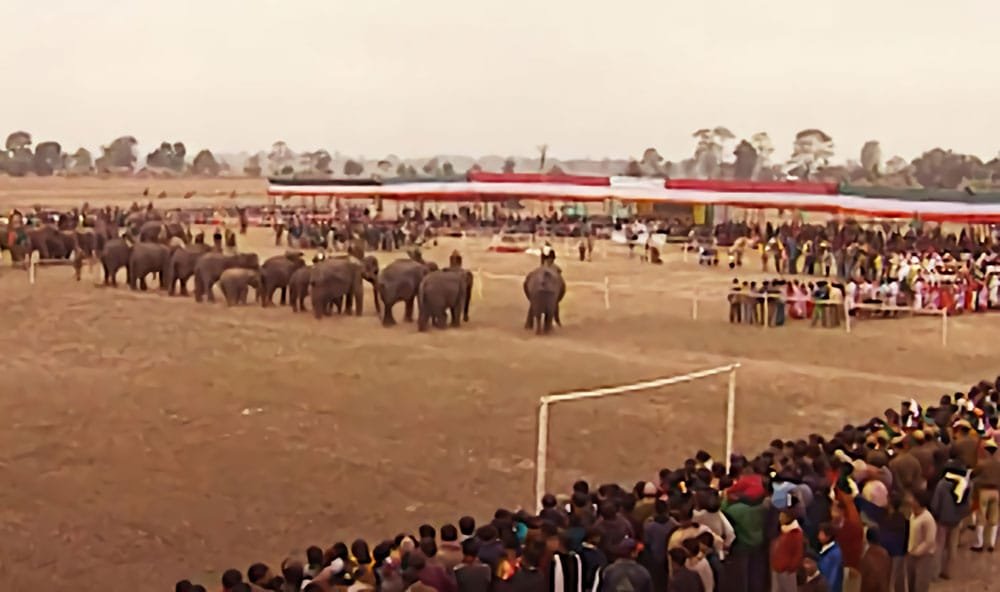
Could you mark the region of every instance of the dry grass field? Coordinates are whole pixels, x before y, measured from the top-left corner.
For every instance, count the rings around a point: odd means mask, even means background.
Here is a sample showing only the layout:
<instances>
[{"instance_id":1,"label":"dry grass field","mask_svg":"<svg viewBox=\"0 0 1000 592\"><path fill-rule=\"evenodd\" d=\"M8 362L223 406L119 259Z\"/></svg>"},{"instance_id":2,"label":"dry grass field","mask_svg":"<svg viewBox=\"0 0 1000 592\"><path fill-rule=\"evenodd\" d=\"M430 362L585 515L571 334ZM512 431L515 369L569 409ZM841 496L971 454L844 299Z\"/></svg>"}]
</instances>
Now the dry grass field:
<instances>
[{"instance_id":1,"label":"dry grass field","mask_svg":"<svg viewBox=\"0 0 1000 592\"><path fill-rule=\"evenodd\" d=\"M484 518L497 507L531 504L536 407L539 395L637 381L740 361L735 448L752 453L775 437L832 431L851 421L862 421L909 396L929 400L998 373L993 343L1000 337L1000 317L966 316L951 320L948 348L938 344L939 321L933 318L862 322L851 334L797 324L773 330L729 325L722 294L731 278L728 270L705 270L671 252L663 266L648 266L614 249L590 263L573 262L564 248L558 260L571 284L562 315L565 327L541 338L523 330L525 304L519 282L487 277L468 326L422 334L406 323L384 330L375 318L369 291L364 316L317 319L288 309L196 304L193 300L95 286L98 274L73 282L69 268L45 267L34 286L5 262L0 270L2 378L0 393L0 590L165 590L182 576L216 586L220 571L262 559L275 566L286 554L359 536L378 539L469 513ZM720 454L723 440L725 376L658 391L554 408L549 479L554 488L567 488L574 478L635 482L705 447ZM153 182L76 181L35 179L0 188L0 198L26 203L128 202ZM530 256L486 253L485 242L452 239L426 252L427 258L444 262L453 248L462 250L467 266L496 274L522 275L535 264ZM240 247L266 256L278 252L268 231L254 228ZM604 282L612 284L610 312L599 289L572 285L574 281ZM697 321L691 320L689 292L704 291ZM383 265L400 254L378 253ZM182 194L182 181L169 181Z\"/></svg>"}]
</instances>

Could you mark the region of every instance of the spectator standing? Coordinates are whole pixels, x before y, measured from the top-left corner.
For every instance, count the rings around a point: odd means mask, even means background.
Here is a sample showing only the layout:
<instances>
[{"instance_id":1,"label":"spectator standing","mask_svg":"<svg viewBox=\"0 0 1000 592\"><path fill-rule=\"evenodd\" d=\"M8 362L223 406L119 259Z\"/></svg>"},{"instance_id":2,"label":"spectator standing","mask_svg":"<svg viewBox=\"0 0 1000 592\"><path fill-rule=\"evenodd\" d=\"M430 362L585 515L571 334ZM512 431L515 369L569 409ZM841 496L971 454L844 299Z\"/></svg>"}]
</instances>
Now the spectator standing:
<instances>
[{"instance_id":1,"label":"spectator standing","mask_svg":"<svg viewBox=\"0 0 1000 592\"><path fill-rule=\"evenodd\" d=\"M686 565L689 556L683 547L671 549L668 553L670 560L670 576L669 583L667 588L668 592L711 592L704 590L704 586L701 579L698 574L690 570Z\"/></svg>"},{"instance_id":2,"label":"spectator standing","mask_svg":"<svg viewBox=\"0 0 1000 592\"><path fill-rule=\"evenodd\" d=\"M457 528L453 524L448 524L441 527L440 532L441 543L438 552L439 561L446 570L451 571L455 569L463 560L463 552L461 544L457 541L459 537Z\"/></svg>"},{"instance_id":3,"label":"spectator standing","mask_svg":"<svg viewBox=\"0 0 1000 592\"><path fill-rule=\"evenodd\" d=\"M706 592L714 592L715 588L715 579L711 567L702 551L698 536L684 541L682 545L688 556L685 563L686 567L697 574L701 580L703 588Z\"/></svg>"},{"instance_id":4,"label":"spectator standing","mask_svg":"<svg viewBox=\"0 0 1000 592\"><path fill-rule=\"evenodd\" d=\"M770 558L771 574L771 592L795 592L797 586L796 575L803 562L804 548L805 541L803 532L791 509L785 509L779 515L780 534L771 542Z\"/></svg>"},{"instance_id":5,"label":"spectator standing","mask_svg":"<svg viewBox=\"0 0 1000 592\"><path fill-rule=\"evenodd\" d=\"M907 561L907 586L908 592L928 592L933 573L934 563L934 552L936 545L936 526L933 517L927 509L929 504L926 492L918 492L909 496L911 512L909 528L909 537Z\"/></svg>"},{"instance_id":6,"label":"spectator standing","mask_svg":"<svg viewBox=\"0 0 1000 592\"><path fill-rule=\"evenodd\" d=\"M458 592L490 592L492 574L489 567L481 562L478 557L479 543L476 538L468 538L461 544L463 556L461 563L454 568L454 574L457 582Z\"/></svg>"},{"instance_id":7,"label":"spectator standing","mask_svg":"<svg viewBox=\"0 0 1000 592\"><path fill-rule=\"evenodd\" d=\"M819 527L818 536L820 547L818 559L818 568L831 592L843 592L844 567L841 549L835 540L833 528L829 523L824 523Z\"/></svg>"},{"instance_id":8,"label":"spectator standing","mask_svg":"<svg viewBox=\"0 0 1000 592\"><path fill-rule=\"evenodd\" d=\"M943 477L936 484L929 509L937 525L935 553L939 564L938 572L941 579L951 579L951 567L957 552L962 524L969 514L971 505L971 484L966 470L961 460L953 459L946 464Z\"/></svg>"},{"instance_id":9,"label":"spectator standing","mask_svg":"<svg viewBox=\"0 0 1000 592\"><path fill-rule=\"evenodd\" d=\"M979 462L972 474L975 487L978 497L978 507L976 529L976 544L971 548L975 552L982 552L984 548L984 542L988 542L988 549L992 552L996 547L998 535L998 518L1000 518L1000 461L997 457L997 445L995 441L989 439L984 446L986 457Z\"/></svg>"},{"instance_id":10,"label":"spectator standing","mask_svg":"<svg viewBox=\"0 0 1000 592\"><path fill-rule=\"evenodd\" d=\"M870 528L866 534L868 545L861 563L861 592L889 592L891 583L892 565L892 559L886 549L880 545L881 536L877 528Z\"/></svg>"},{"instance_id":11,"label":"spectator standing","mask_svg":"<svg viewBox=\"0 0 1000 592\"><path fill-rule=\"evenodd\" d=\"M821 571L817 561L817 558L812 552L804 557L802 567L802 574L801 581L797 588L797 592L830 592L830 589Z\"/></svg>"}]
</instances>

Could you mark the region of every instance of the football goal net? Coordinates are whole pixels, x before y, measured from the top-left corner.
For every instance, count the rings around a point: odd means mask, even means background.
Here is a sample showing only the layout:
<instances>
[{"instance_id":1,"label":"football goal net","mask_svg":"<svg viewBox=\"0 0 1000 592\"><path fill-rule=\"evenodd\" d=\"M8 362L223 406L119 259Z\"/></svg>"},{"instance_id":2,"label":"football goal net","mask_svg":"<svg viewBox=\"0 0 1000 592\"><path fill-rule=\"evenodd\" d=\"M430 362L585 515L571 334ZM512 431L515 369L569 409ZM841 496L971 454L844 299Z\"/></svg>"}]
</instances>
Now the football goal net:
<instances>
[{"instance_id":1,"label":"football goal net","mask_svg":"<svg viewBox=\"0 0 1000 592\"><path fill-rule=\"evenodd\" d=\"M550 415L553 405L634 393L647 392L669 386L692 382L720 375L728 375L728 386L725 404L725 455L723 463L727 465L733 450L733 437L735 425L736 385L736 372L740 363L727 365L675 376L622 385L589 390L547 395L540 397L537 420L537 433L535 489L535 505L541 510L541 501L547 490L547 475L549 455L549 441ZM681 418L681 421L702 421L697 418ZM694 448L687 453L694 454Z\"/></svg>"}]
</instances>

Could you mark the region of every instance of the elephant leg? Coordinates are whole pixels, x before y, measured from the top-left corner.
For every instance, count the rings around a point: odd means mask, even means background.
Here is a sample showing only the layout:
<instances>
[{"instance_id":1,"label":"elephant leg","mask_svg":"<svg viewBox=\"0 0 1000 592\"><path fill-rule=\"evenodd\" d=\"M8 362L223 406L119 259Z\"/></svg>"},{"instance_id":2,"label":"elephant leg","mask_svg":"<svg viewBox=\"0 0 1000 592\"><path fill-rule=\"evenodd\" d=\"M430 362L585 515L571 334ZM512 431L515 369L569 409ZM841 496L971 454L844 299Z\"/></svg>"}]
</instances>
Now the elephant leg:
<instances>
[{"instance_id":1,"label":"elephant leg","mask_svg":"<svg viewBox=\"0 0 1000 592\"><path fill-rule=\"evenodd\" d=\"M324 315L324 311L326 304L318 290L313 289L311 298L314 315L316 319L321 319Z\"/></svg>"},{"instance_id":2,"label":"elephant leg","mask_svg":"<svg viewBox=\"0 0 1000 592\"><path fill-rule=\"evenodd\" d=\"M180 295L186 297L188 296L187 283L188 278L183 276L178 278L178 282L180 287Z\"/></svg>"},{"instance_id":3,"label":"elephant leg","mask_svg":"<svg viewBox=\"0 0 1000 592\"><path fill-rule=\"evenodd\" d=\"M217 280L209 278L205 283L205 296L206 300L210 303L215 303L213 288Z\"/></svg>"},{"instance_id":4,"label":"elephant leg","mask_svg":"<svg viewBox=\"0 0 1000 592\"><path fill-rule=\"evenodd\" d=\"M413 322L413 314L414 310L415 296L408 298L405 302L405 313L404 320L407 322Z\"/></svg>"},{"instance_id":5,"label":"elephant leg","mask_svg":"<svg viewBox=\"0 0 1000 592\"><path fill-rule=\"evenodd\" d=\"M424 304L421 304L420 309L418 315L418 330L422 332L427 331L430 319L430 312Z\"/></svg>"},{"instance_id":6,"label":"elephant leg","mask_svg":"<svg viewBox=\"0 0 1000 592\"><path fill-rule=\"evenodd\" d=\"M355 311L354 309L355 316L363 316L363 310L364 290L363 285L355 288L353 298L355 306Z\"/></svg>"},{"instance_id":7,"label":"elephant leg","mask_svg":"<svg viewBox=\"0 0 1000 592\"><path fill-rule=\"evenodd\" d=\"M397 324L392 314L393 302L388 301L384 301L382 306L383 318L383 326L388 327Z\"/></svg>"},{"instance_id":8,"label":"elephant leg","mask_svg":"<svg viewBox=\"0 0 1000 592\"><path fill-rule=\"evenodd\" d=\"M469 309L472 293L472 282L470 281L466 289L464 301L463 306L463 321L467 323L469 322Z\"/></svg>"},{"instance_id":9,"label":"elephant leg","mask_svg":"<svg viewBox=\"0 0 1000 592\"><path fill-rule=\"evenodd\" d=\"M460 301L450 308L451 320L451 327L455 328L460 327L462 318L462 306Z\"/></svg>"},{"instance_id":10,"label":"elephant leg","mask_svg":"<svg viewBox=\"0 0 1000 592\"><path fill-rule=\"evenodd\" d=\"M104 285L106 286L111 284L112 276L109 269L108 263L102 260L102 266L104 274Z\"/></svg>"},{"instance_id":11,"label":"elephant leg","mask_svg":"<svg viewBox=\"0 0 1000 592\"><path fill-rule=\"evenodd\" d=\"M138 277L139 290L144 291L148 291L148 286L146 280L146 273L141 273Z\"/></svg>"},{"instance_id":12,"label":"elephant leg","mask_svg":"<svg viewBox=\"0 0 1000 592\"><path fill-rule=\"evenodd\" d=\"M280 291L281 289L280 298L280 304L283 306L287 304L287 297L286 299L287 291L287 286L281 286Z\"/></svg>"},{"instance_id":13,"label":"elephant leg","mask_svg":"<svg viewBox=\"0 0 1000 592\"><path fill-rule=\"evenodd\" d=\"M544 318L544 333L551 333L553 325L554 313L551 307L546 310Z\"/></svg>"},{"instance_id":14,"label":"elephant leg","mask_svg":"<svg viewBox=\"0 0 1000 592\"><path fill-rule=\"evenodd\" d=\"M562 327L561 323L560 314L560 307L559 302L555 304L553 319L557 327Z\"/></svg>"},{"instance_id":15,"label":"elephant leg","mask_svg":"<svg viewBox=\"0 0 1000 592\"><path fill-rule=\"evenodd\" d=\"M127 267L127 282L130 289L134 290L137 288L136 283L136 275L137 271L135 265L130 262Z\"/></svg>"}]
</instances>

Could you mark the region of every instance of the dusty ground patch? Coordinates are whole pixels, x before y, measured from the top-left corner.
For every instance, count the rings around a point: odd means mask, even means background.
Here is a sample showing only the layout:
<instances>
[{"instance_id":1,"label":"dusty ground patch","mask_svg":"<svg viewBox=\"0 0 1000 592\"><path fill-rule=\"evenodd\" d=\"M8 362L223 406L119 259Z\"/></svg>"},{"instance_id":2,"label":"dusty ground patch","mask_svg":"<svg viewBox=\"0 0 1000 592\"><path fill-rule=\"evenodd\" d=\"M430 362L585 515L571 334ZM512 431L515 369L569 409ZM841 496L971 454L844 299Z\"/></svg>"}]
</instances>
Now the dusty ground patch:
<instances>
[{"instance_id":1,"label":"dusty ground patch","mask_svg":"<svg viewBox=\"0 0 1000 592\"><path fill-rule=\"evenodd\" d=\"M616 252L589 265L560 259L568 279L663 287L664 292L613 293L613 309L606 313L599 290L572 290L563 314L566 327L549 338L536 338L522 330L525 309L519 283L491 279L473 308L470 326L420 335L409 325L383 330L374 318L370 300L365 317L317 320L285 309L233 308L94 287L88 277L76 284L67 269L42 269L39 283L30 288L21 272L0 269L0 299L5 317L0 339L4 371L0 399L0 514L0 578L13 589L77 590L81 581L106 582L106 590L134 590L137 581L162 590L182 576L215 582L218 571L262 559L275 563L291 551L355 536L384 537L426 521L454 520L458 510L484 516L499 506L531 503L536 402L540 394L628 382L741 361L736 447L752 451L774 437L827 431L880 412L906 394L929 398L998 373L992 344L1000 334L998 318L962 317L952 323L952 344L944 350L934 340L936 326L919 320L865 325L852 335L795 325L775 332L728 325L722 301L702 306L701 320L692 322L685 293L691 289L723 290L729 273L701 270L672 255L664 267L643 266ZM720 447L725 378L649 394L558 409L554 415L551 483L564 486L581 474L596 480L643 478L693 452L695 446ZM463 249L468 265L497 273L522 274L534 264L530 257L485 254L483 244L454 241L429 252L440 261L455 247ZM271 237L258 230L250 245L264 253Z\"/></svg>"}]
</instances>

